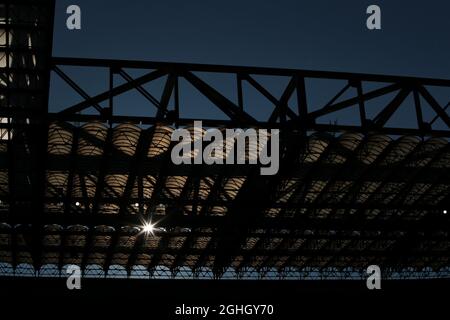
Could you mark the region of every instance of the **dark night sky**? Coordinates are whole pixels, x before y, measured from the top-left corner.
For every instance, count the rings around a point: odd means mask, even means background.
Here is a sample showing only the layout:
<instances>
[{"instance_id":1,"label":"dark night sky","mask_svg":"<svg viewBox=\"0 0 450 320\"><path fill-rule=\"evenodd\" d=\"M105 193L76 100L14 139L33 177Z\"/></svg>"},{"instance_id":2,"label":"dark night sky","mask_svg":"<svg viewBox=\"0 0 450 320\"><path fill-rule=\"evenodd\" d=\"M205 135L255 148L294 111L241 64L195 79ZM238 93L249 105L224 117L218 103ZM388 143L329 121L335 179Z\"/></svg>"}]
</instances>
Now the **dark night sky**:
<instances>
[{"instance_id":1,"label":"dark night sky","mask_svg":"<svg viewBox=\"0 0 450 320\"><path fill-rule=\"evenodd\" d=\"M128 59L181 62L245 65L339 71L406 75L445 78L450 78L450 2L442 0L414 1L377 1L353 0L331 1L320 0L310 1L245 1L241 0L213 1L200 0L190 1L169 1L155 0L149 1L57 0L53 55L58 56ZM71 4L80 5L82 12L82 31L70 31L65 27L66 7ZM378 4L382 11L382 30L370 31L365 27L366 7L371 4ZM87 85L94 95L97 80L94 76ZM446 103L448 92L441 102ZM57 94L53 101L61 101Z\"/></svg>"}]
</instances>

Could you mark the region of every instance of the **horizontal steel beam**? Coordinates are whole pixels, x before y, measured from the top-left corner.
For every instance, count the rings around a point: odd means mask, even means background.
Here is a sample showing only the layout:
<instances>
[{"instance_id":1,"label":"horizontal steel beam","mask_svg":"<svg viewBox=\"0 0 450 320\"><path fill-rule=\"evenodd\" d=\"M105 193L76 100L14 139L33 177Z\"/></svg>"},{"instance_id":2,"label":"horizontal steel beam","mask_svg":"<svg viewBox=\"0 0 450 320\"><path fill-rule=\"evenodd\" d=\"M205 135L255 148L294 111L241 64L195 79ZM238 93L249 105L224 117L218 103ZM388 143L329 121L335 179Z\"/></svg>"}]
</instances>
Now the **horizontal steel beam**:
<instances>
[{"instance_id":1,"label":"horizontal steel beam","mask_svg":"<svg viewBox=\"0 0 450 320\"><path fill-rule=\"evenodd\" d=\"M283 179L290 179L303 178L306 174L310 174L312 180L328 181L330 176L335 177L335 180L342 181L355 181L364 174L364 181L374 182L386 180L385 173L392 169L392 167L381 165L374 167L361 163L354 163L352 167L336 164L320 164L319 170L313 170L317 164L315 163L300 163L296 166L291 168L290 172L281 173L277 176ZM159 168L163 165L167 166L168 176L193 176L206 177L221 174L227 177L248 176L253 169L262 167L257 164L229 164L225 165L215 164L210 165L204 164L184 164L176 165L170 162L166 163L166 151L162 156L153 158L147 158L142 161L140 169L142 175L151 175L156 176L159 172ZM83 175L90 174L96 174L101 163L101 156L84 156L78 155L75 172ZM447 177L450 185L450 170L447 168L431 168L425 168L413 178L415 183L433 183L436 176ZM117 155L110 163L108 174L128 174L131 165L132 157ZM71 168L68 162L70 156L48 155L47 171L59 171L70 172ZM396 168L396 175L390 178L388 182L400 182L409 181L412 174L416 173L417 167L406 167ZM6 168L6 160L0 153L0 169ZM370 167L370 172L366 169Z\"/></svg>"},{"instance_id":2,"label":"horizontal steel beam","mask_svg":"<svg viewBox=\"0 0 450 320\"><path fill-rule=\"evenodd\" d=\"M138 116L108 115L82 114L68 114L50 113L44 116L31 109L11 110L11 108L0 108L0 117L13 117L16 119L40 119L52 122L56 121L75 122L81 123L94 121L98 122L115 124L126 123L130 123L138 125L173 125L182 126L193 125L194 121L201 120L204 127L249 128L256 128L279 129L291 131L295 131L299 129L299 123L296 121L288 121L285 123L273 123L261 121L254 123L239 123L239 126L235 121L218 119L181 118L174 120L159 119L155 117ZM367 130L361 126L355 125L344 125L320 123L306 123L304 126L305 130L312 132L356 132L366 134L372 132L374 133L398 136L405 135L426 136L443 137L450 138L450 130L446 130L426 128L417 129L413 128L384 127L371 129ZM0 128L19 128L30 125L23 123L15 123L13 124L1 123Z\"/></svg>"},{"instance_id":3,"label":"horizontal steel beam","mask_svg":"<svg viewBox=\"0 0 450 320\"><path fill-rule=\"evenodd\" d=\"M173 248L150 248L143 246L137 249L137 253L150 255L154 254L183 255L199 255L204 254L209 255L224 254L230 256L242 255L243 256L283 256L308 257L316 258L331 257L337 255L341 257L402 257L406 252L409 259L424 257L440 257L438 258L450 257L450 252L442 250L432 250L434 251L411 249L404 252L400 252L393 250L355 249L344 249L308 248L295 250L285 249L277 249L273 250L265 249L253 249L249 250L228 248L222 248L220 253L216 248L199 249L197 248L189 248L184 250ZM88 253L108 253L110 249L109 247L91 246ZM72 246L66 248L68 252L82 254L87 250L84 246ZM130 254L134 248L115 246L114 253ZM43 246L44 252L51 252L58 251L59 246ZM28 246L16 246L19 252L28 250ZM0 246L1 251L9 248Z\"/></svg>"},{"instance_id":4,"label":"horizontal steel beam","mask_svg":"<svg viewBox=\"0 0 450 320\"><path fill-rule=\"evenodd\" d=\"M169 72L175 72L178 70L204 72L233 73L240 73L281 76L292 76L296 75L301 77L314 78L343 79L341 80L355 79L364 81L385 82L400 82L421 83L424 85L450 87L450 80L414 77L384 75L357 73L340 72L318 71L295 69L272 68L258 67L249 67L225 65L194 64L184 63L159 62L143 61L103 59L78 58L60 57L53 57L52 60L53 65L85 66L88 67L106 67L156 69L165 70Z\"/></svg>"},{"instance_id":5,"label":"horizontal steel beam","mask_svg":"<svg viewBox=\"0 0 450 320\"><path fill-rule=\"evenodd\" d=\"M435 214L427 219L419 219L415 220L399 217L392 217L392 219L384 219L380 218L368 219L364 216L358 217L347 216L349 217L317 218L299 216L294 218L282 217L273 218L261 217L254 219L249 225L247 230L262 228L268 229L305 230L362 231L421 231L425 232L432 231L439 231L446 232L450 231L450 220L449 216ZM41 224L58 224L62 225L79 224L88 226L107 225L119 228L126 225L135 226L142 226L142 221L146 221L146 217L138 214L132 214L121 216L110 214L87 214L81 213L61 214L43 214L41 218ZM218 228L225 225L228 220L228 216L172 216L169 215L165 216L155 216L154 220L159 227L170 228L178 227L185 228L198 228L203 227ZM27 224L31 223L28 213L18 213L13 216L4 215L0 213L0 222L4 222L12 224Z\"/></svg>"}]
</instances>

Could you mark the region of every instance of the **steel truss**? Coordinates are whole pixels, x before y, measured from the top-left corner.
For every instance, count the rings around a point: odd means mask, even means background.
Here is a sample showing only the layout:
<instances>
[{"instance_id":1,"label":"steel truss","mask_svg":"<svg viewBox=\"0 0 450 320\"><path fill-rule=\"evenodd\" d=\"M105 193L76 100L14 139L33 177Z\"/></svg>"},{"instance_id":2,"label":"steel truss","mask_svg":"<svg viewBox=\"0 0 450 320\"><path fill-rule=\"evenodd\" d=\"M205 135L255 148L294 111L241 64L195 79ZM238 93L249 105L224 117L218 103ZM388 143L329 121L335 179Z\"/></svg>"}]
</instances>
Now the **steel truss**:
<instances>
[{"instance_id":1,"label":"steel truss","mask_svg":"<svg viewBox=\"0 0 450 320\"><path fill-rule=\"evenodd\" d=\"M449 104L443 105L430 93L430 87L450 88L450 80L365 74L269 68L228 66L118 60L71 58L56 57L52 59L52 71L69 85L84 99L80 102L62 109L56 113L49 113L49 120L66 121L107 121L113 123L129 122L139 124L149 124L162 123L178 125L191 124L194 119L180 117L180 105L184 102L180 96L179 81L185 80L229 118L224 120L212 119L201 119L205 124L211 126L284 128L301 132L314 131L339 132L349 131L366 133L373 132L397 135L438 136L449 137L450 118L446 112ZM109 89L91 97L67 74L62 70L63 66L94 68L107 68L109 75ZM147 117L120 116L114 114L114 97L135 89L148 100L148 104L153 107L154 115ZM329 102L322 106L309 105L307 99L310 95L307 84L311 80L340 80L345 82L341 90L330 96ZM258 106L272 111L266 121L258 120L254 110L246 110L245 87L253 89L266 98L267 106ZM414 104L407 106L416 117L415 127L391 127L385 126L409 96L414 98ZM347 108L355 109L359 116L360 123L356 125L345 125L321 123L319 118L332 115ZM208 73L217 78L226 77L235 79L235 88L228 88L222 92L196 74ZM266 86L256 80L258 76L271 77L287 83L280 98L275 97ZM166 79L160 100L156 98L143 86L161 78ZM387 97L377 106L373 117L369 117L367 104L370 100ZM148 70L148 73L133 79L124 69ZM423 114L424 103L428 105L435 114L433 118L425 120ZM380 84L380 88L364 91L363 87L372 84ZM115 86L114 81L116 75L127 82ZM85 110L93 107L97 114L82 114ZM443 128L433 128L438 119L444 124ZM237 101L230 100L227 96L237 97ZM339 99L352 92L351 97ZM21 114L20 116L32 117L32 114ZM99 105L104 102L108 104L104 107Z\"/></svg>"}]
</instances>

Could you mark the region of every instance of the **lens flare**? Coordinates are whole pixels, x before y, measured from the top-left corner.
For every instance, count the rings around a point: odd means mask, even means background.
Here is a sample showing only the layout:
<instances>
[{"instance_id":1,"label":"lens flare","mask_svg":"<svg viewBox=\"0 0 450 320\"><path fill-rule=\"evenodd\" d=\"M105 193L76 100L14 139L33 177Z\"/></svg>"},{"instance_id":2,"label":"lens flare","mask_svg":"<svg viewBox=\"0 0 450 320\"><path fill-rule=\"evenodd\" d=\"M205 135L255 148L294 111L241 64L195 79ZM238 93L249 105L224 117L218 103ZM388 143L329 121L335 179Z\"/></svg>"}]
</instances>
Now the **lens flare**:
<instances>
[{"instance_id":1,"label":"lens flare","mask_svg":"<svg viewBox=\"0 0 450 320\"><path fill-rule=\"evenodd\" d=\"M145 223L142 228L143 232L147 234L153 234L155 230L155 225L150 222L149 223Z\"/></svg>"}]
</instances>

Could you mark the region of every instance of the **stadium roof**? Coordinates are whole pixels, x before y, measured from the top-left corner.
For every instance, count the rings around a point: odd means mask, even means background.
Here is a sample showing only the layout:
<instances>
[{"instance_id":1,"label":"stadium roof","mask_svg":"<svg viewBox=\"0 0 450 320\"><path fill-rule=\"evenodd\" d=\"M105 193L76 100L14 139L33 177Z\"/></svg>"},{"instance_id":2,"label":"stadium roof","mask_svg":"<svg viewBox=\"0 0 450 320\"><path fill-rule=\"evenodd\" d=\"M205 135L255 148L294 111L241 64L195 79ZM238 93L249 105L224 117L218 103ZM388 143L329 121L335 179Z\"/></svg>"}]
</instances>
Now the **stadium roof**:
<instances>
[{"instance_id":1,"label":"stadium roof","mask_svg":"<svg viewBox=\"0 0 450 320\"><path fill-rule=\"evenodd\" d=\"M450 190L450 119L432 88L449 89L450 80L299 70L51 57L52 1L30 4L22 1L3 5L1 25L1 94L2 138L0 145L0 262L15 266L26 264L38 269L45 265L98 265L105 270L118 265L130 272L136 266L151 271L163 267L174 274L186 266L197 275L204 269L219 277L231 268L239 273L250 269L262 276L270 271L283 274L313 269L320 274L332 270L360 270L377 263L385 270L430 269L437 272L450 266L450 242L448 209ZM203 120L207 127L279 128L281 132L280 172L273 176L260 176L258 166L238 165L174 165L170 160L172 131L179 127L191 128L194 119ZM180 111L186 96L180 95L180 81L187 82L227 118L182 118ZM69 76L66 67L106 69L108 90L91 97ZM51 71L83 97L82 101L54 112L48 112ZM117 115L116 96L135 90L153 106L154 114L149 116ZM271 112L265 121L258 118L259 109L249 109L245 97L250 87L264 99ZM395 113L407 104L417 121L413 127L387 125ZM359 120L351 124L323 123L320 118L345 109L354 112ZM329 97L327 84L320 93L308 91L310 79L339 81L345 85ZM200 72L234 78L234 89L217 89ZM258 76L287 80L279 99ZM332 99L321 108L312 107L309 94L323 94ZM150 218L155 225L154 235L141 231ZM162 80L162 89L153 91L144 85ZM146 73L133 78L128 71L137 69ZM374 113L370 116L367 105L375 100ZM432 118L425 119L425 108L432 111Z\"/></svg>"}]
</instances>

